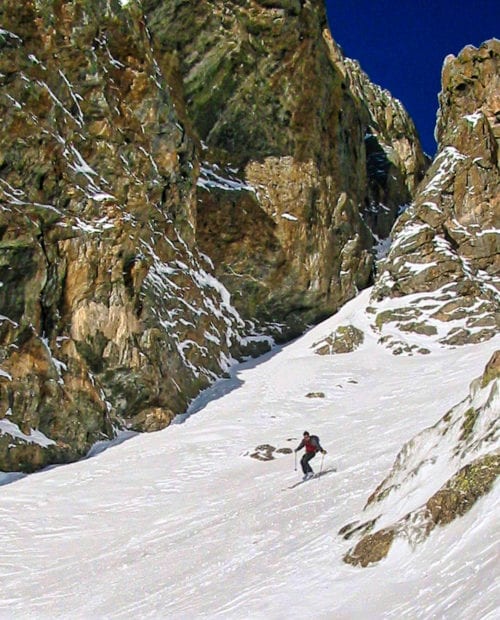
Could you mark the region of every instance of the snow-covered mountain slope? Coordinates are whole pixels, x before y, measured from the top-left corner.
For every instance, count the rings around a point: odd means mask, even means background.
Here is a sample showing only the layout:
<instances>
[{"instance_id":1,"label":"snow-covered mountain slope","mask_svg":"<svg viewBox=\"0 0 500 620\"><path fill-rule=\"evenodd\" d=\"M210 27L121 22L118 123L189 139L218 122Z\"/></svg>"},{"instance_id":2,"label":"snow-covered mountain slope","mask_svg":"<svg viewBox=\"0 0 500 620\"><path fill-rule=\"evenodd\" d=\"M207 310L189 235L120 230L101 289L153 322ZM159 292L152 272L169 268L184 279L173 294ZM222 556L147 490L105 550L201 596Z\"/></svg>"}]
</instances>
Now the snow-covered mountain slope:
<instances>
[{"instance_id":1,"label":"snow-covered mountain slope","mask_svg":"<svg viewBox=\"0 0 500 620\"><path fill-rule=\"evenodd\" d=\"M500 529L497 517L500 489L498 483L465 514L445 527L436 527L427 539L413 549L403 539L395 540L387 558L365 570L342 562L351 544L337 533L361 511L372 491L387 475L402 446L468 396L470 379L480 375L500 339L450 350L427 343L428 355L394 356L372 335L365 309L371 291L366 291L337 314L288 346L234 368L230 378L219 382L195 401L185 418L158 433L137 436L83 461L46 470L1 487L0 618L188 618L277 619L306 615L327 620L389 618L475 618L494 620L499 605L498 568ZM322 477L289 489L301 476L294 468L294 454L280 449L296 447L305 429L318 434L329 454L312 460L313 469L337 469ZM326 338L336 327L350 323L365 333L364 343L354 352L338 355L317 355L312 346ZM257 452L276 457L265 461L252 457Z\"/></svg>"},{"instance_id":2,"label":"snow-covered mountain slope","mask_svg":"<svg viewBox=\"0 0 500 620\"><path fill-rule=\"evenodd\" d=\"M365 566L385 557L396 537L403 537L413 545L419 544L438 525L448 524L471 509L480 498L489 492L500 474L500 351L497 350L486 367L484 374L471 383L469 395L450 410L435 424L425 429L404 445L397 457L389 475L370 496L360 521L348 525L340 532L350 539L352 535L366 534L346 557L346 561Z\"/></svg>"}]
</instances>

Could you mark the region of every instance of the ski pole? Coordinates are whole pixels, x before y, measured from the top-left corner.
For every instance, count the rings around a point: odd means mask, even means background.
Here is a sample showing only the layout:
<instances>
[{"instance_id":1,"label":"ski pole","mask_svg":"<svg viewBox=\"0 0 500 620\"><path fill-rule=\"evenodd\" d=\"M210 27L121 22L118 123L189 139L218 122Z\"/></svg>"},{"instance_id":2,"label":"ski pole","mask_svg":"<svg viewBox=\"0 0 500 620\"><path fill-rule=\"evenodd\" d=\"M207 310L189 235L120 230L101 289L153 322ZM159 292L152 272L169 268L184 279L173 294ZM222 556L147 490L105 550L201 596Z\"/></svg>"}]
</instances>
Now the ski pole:
<instances>
[{"instance_id":1,"label":"ski pole","mask_svg":"<svg viewBox=\"0 0 500 620\"><path fill-rule=\"evenodd\" d=\"M294 450L294 470L297 471L297 454Z\"/></svg>"},{"instance_id":2,"label":"ski pole","mask_svg":"<svg viewBox=\"0 0 500 620\"><path fill-rule=\"evenodd\" d=\"M320 466L320 470L318 478L320 477L322 472L323 466L324 457L324 453L322 453L321 463Z\"/></svg>"}]
</instances>

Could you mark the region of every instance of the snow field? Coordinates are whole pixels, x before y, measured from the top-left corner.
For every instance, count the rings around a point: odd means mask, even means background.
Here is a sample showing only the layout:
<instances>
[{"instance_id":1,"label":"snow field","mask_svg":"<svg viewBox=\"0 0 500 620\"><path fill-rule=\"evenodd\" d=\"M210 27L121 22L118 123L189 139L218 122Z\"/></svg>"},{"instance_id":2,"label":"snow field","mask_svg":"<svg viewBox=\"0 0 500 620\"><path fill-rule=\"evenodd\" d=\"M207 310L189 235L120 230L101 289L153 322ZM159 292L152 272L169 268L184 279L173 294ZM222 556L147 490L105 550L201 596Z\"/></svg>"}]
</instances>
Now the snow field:
<instances>
[{"instance_id":1,"label":"snow field","mask_svg":"<svg viewBox=\"0 0 500 620\"><path fill-rule=\"evenodd\" d=\"M164 618L176 620L211 618L279 620L306 614L325 620L357 620L385 618L442 618L493 619L499 608L498 571L500 529L495 515L500 493L498 485L469 512L446 528L438 528L413 552L406 543L396 541L386 561L363 570L344 564L341 557L354 543L338 536L338 530L358 517L368 497L386 475L403 444L439 418L467 395L470 381L480 374L496 346L493 342L456 349L434 348L429 356L395 357L368 335L364 307L368 293L363 293L336 315L286 347L233 368L230 379L220 381L196 400L185 417L161 432L137 436L82 462L50 469L1 487L0 618ZM294 454L279 454L265 463L249 457L259 444L295 448L305 430L318 434L327 452L322 468L337 467L337 471L288 490L302 475L294 470ZM347 321L365 330L366 342L354 353L332 356L316 356L310 346ZM306 398L308 392L324 392L325 398ZM310 463L319 472L321 455Z\"/></svg>"}]
</instances>

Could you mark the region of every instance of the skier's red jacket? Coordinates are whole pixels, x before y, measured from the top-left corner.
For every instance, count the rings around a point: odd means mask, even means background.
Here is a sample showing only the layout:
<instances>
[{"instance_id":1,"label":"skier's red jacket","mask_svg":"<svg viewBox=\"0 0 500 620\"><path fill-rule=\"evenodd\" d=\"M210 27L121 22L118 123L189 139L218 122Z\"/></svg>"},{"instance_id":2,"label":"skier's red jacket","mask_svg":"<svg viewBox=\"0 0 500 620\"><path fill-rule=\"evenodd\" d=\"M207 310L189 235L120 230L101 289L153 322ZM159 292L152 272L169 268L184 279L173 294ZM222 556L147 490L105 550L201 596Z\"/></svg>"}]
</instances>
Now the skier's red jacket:
<instances>
[{"instance_id":1,"label":"skier's red jacket","mask_svg":"<svg viewBox=\"0 0 500 620\"><path fill-rule=\"evenodd\" d=\"M305 448L306 452L311 453L315 453L319 451L323 452L323 449L320 444L317 436L312 435L307 439L304 438L296 449L296 451L301 450L299 449Z\"/></svg>"}]
</instances>

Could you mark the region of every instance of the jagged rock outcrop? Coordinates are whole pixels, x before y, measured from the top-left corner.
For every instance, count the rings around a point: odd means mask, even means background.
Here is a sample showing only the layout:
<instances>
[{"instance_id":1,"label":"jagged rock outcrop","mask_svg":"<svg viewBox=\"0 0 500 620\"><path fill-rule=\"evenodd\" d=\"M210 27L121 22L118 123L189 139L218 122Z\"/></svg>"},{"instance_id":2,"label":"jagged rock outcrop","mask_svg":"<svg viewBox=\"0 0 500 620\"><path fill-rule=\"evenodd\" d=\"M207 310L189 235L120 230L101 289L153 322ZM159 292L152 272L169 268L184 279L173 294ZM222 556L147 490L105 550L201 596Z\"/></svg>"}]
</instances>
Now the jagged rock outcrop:
<instances>
[{"instance_id":1,"label":"jagged rock outcrop","mask_svg":"<svg viewBox=\"0 0 500 620\"><path fill-rule=\"evenodd\" d=\"M397 350L419 347L412 340L411 334L425 334L435 336L441 343L453 345L480 341L492 337L499 330L500 248L500 197L499 148L500 142L499 68L500 42L492 39L477 49L471 46L465 48L458 57L448 56L443 66L440 105L436 132L439 143L438 153L410 208L399 218L392 233L393 242L386 260L381 264L372 297L376 326ZM390 300L391 310L384 308L383 299ZM399 328L401 339L389 335Z\"/></svg>"},{"instance_id":2,"label":"jagged rock outcrop","mask_svg":"<svg viewBox=\"0 0 500 620\"><path fill-rule=\"evenodd\" d=\"M344 57L338 48L333 44L333 55L336 59L336 66L349 76L351 91L366 108L369 118L364 139L365 147L368 184L363 213L363 217L379 241L381 254L383 253L394 222L403 209L412 202L417 187L430 163L429 158L423 154L419 141L415 139L417 132L412 120L400 102L387 91L372 83L356 61Z\"/></svg>"},{"instance_id":3,"label":"jagged rock outcrop","mask_svg":"<svg viewBox=\"0 0 500 620\"><path fill-rule=\"evenodd\" d=\"M331 355L351 352L357 349L364 341L364 332L360 329L352 325L340 326L331 334L319 342L313 343L312 347L318 355Z\"/></svg>"},{"instance_id":4,"label":"jagged rock outcrop","mask_svg":"<svg viewBox=\"0 0 500 620\"><path fill-rule=\"evenodd\" d=\"M361 535L360 541L345 556L345 561L355 565L366 566L385 557L395 539L402 538L414 546L424 540L437 525L446 525L472 508L477 500L489 492L500 475L500 420L498 414L500 410L500 350L491 357L482 375L471 384L469 396L447 413L437 424L425 430L405 445L398 456L390 473L369 498L362 519L344 527L340 532L346 539Z\"/></svg>"},{"instance_id":5,"label":"jagged rock outcrop","mask_svg":"<svg viewBox=\"0 0 500 620\"><path fill-rule=\"evenodd\" d=\"M306 325L332 313L372 280L374 234L387 236L400 205L408 202L427 165L413 126L402 106L386 92L372 85L356 63L346 60L328 32L323 1L274 2L238 1L192 3L185 0L147 0L144 4L163 72L182 87L184 112L200 142L203 159L197 197L197 234L200 247L214 260L217 276L232 293L235 306L245 318L281 324L284 338L300 332Z\"/></svg>"},{"instance_id":6,"label":"jagged rock outcrop","mask_svg":"<svg viewBox=\"0 0 500 620\"><path fill-rule=\"evenodd\" d=\"M75 459L84 454L95 440L113 436L114 429L125 426L140 430L153 430L167 425L198 391L227 367L232 347L238 347L243 322L229 302L229 294L214 277L210 260L199 253L195 243L197 162L192 143L178 119L167 85L157 65L139 9L133 2L125 11L119 4L98 0L17 2L6 0L0 5L0 113L3 124L0 136L0 362L0 469L29 471L50 463Z\"/></svg>"}]
</instances>

